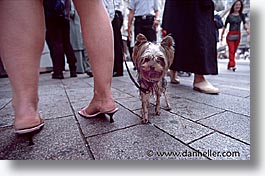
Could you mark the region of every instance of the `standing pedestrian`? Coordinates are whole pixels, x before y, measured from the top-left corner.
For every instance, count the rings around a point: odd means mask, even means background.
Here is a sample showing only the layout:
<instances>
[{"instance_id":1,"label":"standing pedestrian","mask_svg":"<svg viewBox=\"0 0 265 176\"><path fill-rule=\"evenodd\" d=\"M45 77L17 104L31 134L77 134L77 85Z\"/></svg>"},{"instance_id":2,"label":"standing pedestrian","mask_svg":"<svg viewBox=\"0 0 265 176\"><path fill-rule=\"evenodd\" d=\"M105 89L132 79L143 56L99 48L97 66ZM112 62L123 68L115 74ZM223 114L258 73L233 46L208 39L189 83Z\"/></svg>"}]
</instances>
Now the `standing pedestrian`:
<instances>
[{"instance_id":1,"label":"standing pedestrian","mask_svg":"<svg viewBox=\"0 0 265 176\"><path fill-rule=\"evenodd\" d=\"M63 72L65 65L64 53L66 55L70 70L70 77L77 77L76 70L76 60L73 49L71 45L70 38L70 16L71 4L70 0L43 0L45 14L46 30L46 39L50 52L53 64L54 72L52 76L53 79L64 79Z\"/></svg>"},{"instance_id":2,"label":"standing pedestrian","mask_svg":"<svg viewBox=\"0 0 265 176\"><path fill-rule=\"evenodd\" d=\"M107 9L112 22L113 33L114 37L114 61L113 76L115 77L119 76L123 76L123 60L124 50L122 37L121 30L123 23L123 12L124 4L123 0L103 0L104 3Z\"/></svg>"},{"instance_id":3,"label":"standing pedestrian","mask_svg":"<svg viewBox=\"0 0 265 176\"><path fill-rule=\"evenodd\" d=\"M182 71L194 73L193 89L204 93L211 94L218 94L219 90L206 80L204 75L214 75L218 74L217 63L216 34L216 30L214 22L214 5L212 0L202 0L198 1L192 0L166 0L164 9L163 20L162 28L167 31L167 33L171 34L175 41L175 52L173 64L171 65L170 69L176 71Z\"/></svg>"},{"instance_id":4,"label":"standing pedestrian","mask_svg":"<svg viewBox=\"0 0 265 176\"><path fill-rule=\"evenodd\" d=\"M70 22L70 39L71 43L76 59L77 59L76 70L77 73L87 73L88 76L91 77L93 76L89 62L88 54L86 51L83 41L81 28L80 19L79 15L72 1L72 0L71 1Z\"/></svg>"},{"instance_id":5,"label":"standing pedestrian","mask_svg":"<svg viewBox=\"0 0 265 176\"><path fill-rule=\"evenodd\" d=\"M112 19L112 23L114 38L114 62L113 75L114 77L119 76L123 76L123 63L124 51L123 42L122 38L121 29L123 25L123 19L124 21L123 12L124 4L123 0L115 0L113 1L114 3L115 15L113 21Z\"/></svg>"},{"instance_id":6,"label":"standing pedestrian","mask_svg":"<svg viewBox=\"0 0 265 176\"><path fill-rule=\"evenodd\" d=\"M131 27L133 20L133 18L135 18L134 25L134 34L135 38L140 32L146 36L147 40L152 42L156 42L157 38L156 35L156 31L159 24L160 23L159 16L158 1L156 0L131 0L128 9L129 7L128 24L128 30L129 40L131 40L132 34Z\"/></svg>"},{"instance_id":7,"label":"standing pedestrian","mask_svg":"<svg viewBox=\"0 0 265 176\"><path fill-rule=\"evenodd\" d=\"M244 9L243 2L240 0L236 0L233 4L227 17L225 21L225 24L222 31L221 37L221 41L223 40L223 36L225 32L226 26L227 28L228 23L230 24L229 31L226 37L226 41L228 45L229 53L229 62L226 69L231 70L235 71L236 69L235 54L239 45L241 37L241 24L243 21L244 27L244 28L249 36L250 32L247 24L245 19L245 15L243 13L243 7Z\"/></svg>"}]
</instances>

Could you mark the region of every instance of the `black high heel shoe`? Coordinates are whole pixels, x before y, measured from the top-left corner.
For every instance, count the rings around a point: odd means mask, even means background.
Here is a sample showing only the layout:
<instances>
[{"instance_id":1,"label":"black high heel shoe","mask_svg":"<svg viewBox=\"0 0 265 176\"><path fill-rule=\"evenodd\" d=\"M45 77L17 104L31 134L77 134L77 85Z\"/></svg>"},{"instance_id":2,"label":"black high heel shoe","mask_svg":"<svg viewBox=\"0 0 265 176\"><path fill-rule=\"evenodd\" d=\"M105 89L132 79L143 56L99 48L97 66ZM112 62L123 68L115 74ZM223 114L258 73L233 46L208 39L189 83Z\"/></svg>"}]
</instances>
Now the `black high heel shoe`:
<instances>
[{"instance_id":1,"label":"black high heel shoe","mask_svg":"<svg viewBox=\"0 0 265 176\"><path fill-rule=\"evenodd\" d=\"M115 110L108 111L101 114L105 114L106 115L107 114L110 118L110 123L113 123L114 121L113 116L118 110L118 108L113 109Z\"/></svg>"}]
</instances>

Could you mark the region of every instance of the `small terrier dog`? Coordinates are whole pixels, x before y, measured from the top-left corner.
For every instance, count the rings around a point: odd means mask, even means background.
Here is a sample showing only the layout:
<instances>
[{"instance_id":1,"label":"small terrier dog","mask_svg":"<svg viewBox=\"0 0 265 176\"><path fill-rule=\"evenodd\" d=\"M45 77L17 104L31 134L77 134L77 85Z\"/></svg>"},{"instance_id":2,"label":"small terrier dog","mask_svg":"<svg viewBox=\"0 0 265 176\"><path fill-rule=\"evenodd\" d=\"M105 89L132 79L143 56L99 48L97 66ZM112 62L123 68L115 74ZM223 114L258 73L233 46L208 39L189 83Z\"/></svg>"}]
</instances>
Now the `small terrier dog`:
<instances>
[{"instance_id":1,"label":"small terrier dog","mask_svg":"<svg viewBox=\"0 0 265 176\"><path fill-rule=\"evenodd\" d=\"M149 123L148 116L148 107L151 95L156 95L156 104L155 111L156 115L160 115L160 98L163 93L164 96L167 110L171 109L168 99L166 95L166 83L165 76L169 68L173 61L174 55L174 41L171 36L167 36L163 39L161 43L154 43L148 42L146 37L142 34L137 34L136 41L132 56L133 61L135 66L138 73L138 81L140 88L140 94L142 105L142 119L143 123Z\"/></svg>"}]
</instances>

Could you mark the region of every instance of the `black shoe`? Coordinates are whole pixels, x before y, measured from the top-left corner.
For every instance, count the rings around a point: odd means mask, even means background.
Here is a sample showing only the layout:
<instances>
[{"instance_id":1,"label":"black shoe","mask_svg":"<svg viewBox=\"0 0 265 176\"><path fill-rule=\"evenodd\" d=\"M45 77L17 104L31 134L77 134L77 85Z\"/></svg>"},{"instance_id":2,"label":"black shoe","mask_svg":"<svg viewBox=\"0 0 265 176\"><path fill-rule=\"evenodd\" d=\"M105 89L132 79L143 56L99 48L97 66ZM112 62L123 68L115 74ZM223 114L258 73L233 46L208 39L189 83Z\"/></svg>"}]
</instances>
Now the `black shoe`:
<instances>
[{"instance_id":1,"label":"black shoe","mask_svg":"<svg viewBox=\"0 0 265 176\"><path fill-rule=\"evenodd\" d=\"M8 78L8 75L6 74L2 75L0 75L0 78Z\"/></svg>"},{"instance_id":2,"label":"black shoe","mask_svg":"<svg viewBox=\"0 0 265 176\"><path fill-rule=\"evenodd\" d=\"M116 77L123 76L123 73L119 73L115 72L113 73L113 77Z\"/></svg>"},{"instance_id":3,"label":"black shoe","mask_svg":"<svg viewBox=\"0 0 265 176\"><path fill-rule=\"evenodd\" d=\"M64 79L63 73L55 74L53 72L52 77L52 79Z\"/></svg>"},{"instance_id":4,"label":"black shoe","mask_svg":"<svg viewBox=\"0 0 265 176\"><path fill-rule=\"evenodd\" d=\"M85 73L89 76L87 77L93 77L93 73L91 72L87 72Z\"/></svg>"},{"instance_id":5,"label":"black shoe","mask_svg":"<svg viewBox=\"0 0 265 176\"><path fill-rule=\"evenodd\" d=\"M77 77L77 75L76 71L70 71L70 77Z\"/></svg>"}]
</instances>

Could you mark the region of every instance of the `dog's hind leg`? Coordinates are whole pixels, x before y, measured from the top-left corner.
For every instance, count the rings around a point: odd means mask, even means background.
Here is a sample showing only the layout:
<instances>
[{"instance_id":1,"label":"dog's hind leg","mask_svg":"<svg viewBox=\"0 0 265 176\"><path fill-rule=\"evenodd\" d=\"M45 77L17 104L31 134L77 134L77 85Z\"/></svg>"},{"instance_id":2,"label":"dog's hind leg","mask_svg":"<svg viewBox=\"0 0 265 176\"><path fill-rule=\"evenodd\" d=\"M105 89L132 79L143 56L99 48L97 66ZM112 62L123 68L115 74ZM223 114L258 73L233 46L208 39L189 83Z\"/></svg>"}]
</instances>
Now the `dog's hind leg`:
<instances>
[{"instance_id":1,"label":"dog's hind leg","mask_svg":"<svg viewBox=\"0 0 265 176\"><path fill-rule=\"evenodd\" d=\"M149 122L148 117L148 108L150 96L150 94L141 93L142 109L142 121L143 123L147 123Z\"/></svg>"},{"instance_id":2,"label":"dog's hind leg","mask_svg":"<svg viewBox=\"0 0 265 176\"><path fill-rule=\"evenodd\" d=\"M163 93L165 100L166 106L166 110L169 111L172 109L168 99L168 97L166 93L166 91L164 92Z\"/></svg>"},{"instance_id":3,"label":"dog's hind leg","mask_svg":"<svg viewBox=\"0 0 265 176\"><path fill-rule=\"evenodd\" d=\"M160 108L162 107L160 105L161 91L157 91L156 94L156 105L155 109L156 115L160 115L161 113Z\"/></svg>"}]
</instances>

